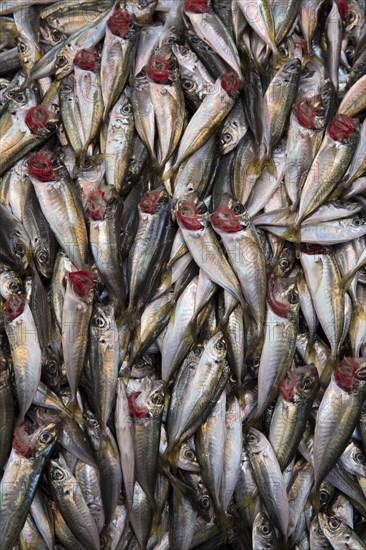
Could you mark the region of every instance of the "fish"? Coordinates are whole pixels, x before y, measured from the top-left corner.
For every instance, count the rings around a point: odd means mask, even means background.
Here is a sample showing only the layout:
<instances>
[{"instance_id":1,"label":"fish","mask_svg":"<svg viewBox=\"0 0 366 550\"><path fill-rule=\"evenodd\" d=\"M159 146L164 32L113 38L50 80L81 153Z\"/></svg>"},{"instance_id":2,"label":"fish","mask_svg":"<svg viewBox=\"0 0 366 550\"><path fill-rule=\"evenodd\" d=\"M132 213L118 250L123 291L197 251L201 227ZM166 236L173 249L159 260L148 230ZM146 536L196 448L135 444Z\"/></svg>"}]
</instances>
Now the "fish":
<instances>
[{"instance_id":1,"label":"fish","mask_svg":"<svg viewBox=\"0 0 366 550\"><path fill-rule=\"evenodd\" d=\"M0 411L0 547L9 550L93 549L178 550L225 548L274 549L365 548L366 534L366 375L366 245L365 92L366 63L365 0L261 0L255 4L244 0L0 0Z\"/></svg>"}]
</instances>

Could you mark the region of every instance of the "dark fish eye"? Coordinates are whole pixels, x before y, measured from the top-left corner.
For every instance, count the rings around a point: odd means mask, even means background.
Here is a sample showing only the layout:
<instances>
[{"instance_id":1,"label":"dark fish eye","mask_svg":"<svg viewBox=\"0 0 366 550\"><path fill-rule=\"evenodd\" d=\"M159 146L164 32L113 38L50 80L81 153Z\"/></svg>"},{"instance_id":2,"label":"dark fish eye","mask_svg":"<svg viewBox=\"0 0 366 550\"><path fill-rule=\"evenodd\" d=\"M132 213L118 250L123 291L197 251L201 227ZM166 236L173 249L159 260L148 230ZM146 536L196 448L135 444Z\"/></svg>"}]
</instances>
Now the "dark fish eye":
<instances>
[{"instance_id":1,"label":"dark fish eye","mask_svg":"<svg viewBox=\"0 0 366 550\"><path fill-rule=\"evenodd\" d=\"M27 49L27 47L25 43L21 41L18 41L17 47L19 52L21 53L25 53Z\"/></svg>"},{"instance_id":2,"label":"dark fish eye","mask_svg":"<svg viewBox=\"0 0 366 550\"><path fill-rule=\"evenodd\" d=\"M89 418L88 420L89 424L93 427L95 427L99 426L99 423L97 419L93 418Z\"/></svg>"},{"instance_id":3,"label":"dark fish eye","mask_svg":"<svg viewBox=\"0 0 366 550\"><path fill-rule=\"evenodd\" d=\"M297 304L298 302L298 296L297 292L293 291L291 291L288 296L288 300L290 304Z\"/></svg>"},{"instance_id":4,"label":"dark fish eye","mask_svg":"<svg viewBox=\"0 0 366 550\"><path fill-rule=\"evenodd\" d=\"M257 436L253 434L249 434L248 438L248 442L251 443L256 443L257 441Z\"/></svg>"},{"instance_id":5,"label":"dark fish eye","mask_svg":"<svg viewBox=\"0 0 366 550\"><path fill-rule=\"evenodd\" d=\"M229 143L232 139L232 137L230 133L224 133L222 136L222 141L225 143Z\"/></svg>"},{"instance_id":6,"label":"dark fish eye","mask_svg":"<svg viewBox=\"0 0 366 550\"><path fill-rule=\"evenodd\" d=\"M47 263L48 259L48 255L46 251L41 251L37 254L37 258L40 264L44 264Z\"/></svg>"},{"instance_id":7,"label":"dark fish eye","mask_svg":"<svg viewBox=\"0 0 366 550\"><path fill-rule=\"evenodd\" d=\"M21 257L25 255L25 247L21 243L17 243L15 246L14 250L16 255L21 256Z\"/></svg>"},{"instance_id":8,"label":"dark fish eye","mask_svg":"<svg viewBox=\"0 0 366 550\"><path fill-rule=\"evenodd\" d=\"M94 320L94 322L95 326L99 328L103 328L106 324L106 323L105 319L101 316L96 316Z\"/></svg>"},{"instance_id":9,"label":"dark fish eye","mask_svg":"<svg viewBox=\"0 0 366 550\"><path fill-rule=\"evenodd\" d=\"M64 479L65 475L63 471L59 468L55 468L52 472L52 479L53 479L57 481Z\"/></svg>"},{"instance_id":10,"label":"dark fish eye","mask_svg":"<svg viewBox=\"0 0 366 550\"><path fill-rule=\"evenodd\" d=\"M185 458L190 461L194 460L194 454L192 450L191 449L187 449L185 452Z\"/></svg>"},{"instance_id":11,"label":"dark fish eye","mask_svg":"<svg viewBox=\"0 0 366 550\"><path fill-rule=\"evenodd\" d=\"M355 460L358 464L362 464L365 463L365 459L364 455L360 452L357 452L355 455Z\"/></svg>"},{"instance_id":12,"label":"dark fish eye","mask_svg":"<svg viewBox=\"0 0 366 550\"><path fill-rule=\"evenodd\" d=\"M19 282L13 281L9 284L9 287L8 287L11 292L16 293L20 291L21 289Z\"/></svg>"},{"instance_id":13,"label":"dark fish eye","mask_svg":"<svg viewBox=\"0 0 366 550\"><path fill-rule=\"evenodd\" d=\"M327 501L329 496L327 492L328 491L322 490L321 490L319 495L320 499L322 502L326 502Z\"/></svg>"},{"instance_id":14,"label":"dark fish eye","mask_svg":"<svg viewBox=\"0 0 366 550\"><path fill-rule=\"evenodd\" d=\"M289 261L286 259L282 259L280 262L280 267L284 269L287 269L289 265Z\"/></svg>"},{"instance_id":15,"label":"dark fish eye","mask_svg":"<svg viewBox=\"0 0 366 550\"><path fill-rule=\"evenodd\" d=\"M355 218L353 221L353 225L356 227L358 227L362 225L363 223L363 221L359 218Z\"/></svg>"},{"instance_id":16,"label":"dark fish eye","mask_svg":"<svg viewBox=\"0 0 366 550\"><path fill-rule=\"evenodd\" d=\"M57 363L54 361L49 361L47 367L47 372L52 375L56 373L58 369L57 368Z\"/></svg>"},{"instance_id":17,"label":"dark fish eye","mask_svg":"<svg viewBox=\"0 0 366 550\"><path fill-rule=\"evenodd\" d=\"M195 85L193 81L186 79L187 80L183 80L182 84L184 89L188 91L193 89Z\"/></svg>"},{"instance_id":18,"label":"dark fish eye","mask_svg":"<svg viewBox=\"0 0 366 550\"><path fill-rule=\"evenodd\" d=\"M151 401L153 404L160 405L164 403L164 397L162 393L161 392L157 392L151 396Z\"/></svg>"},{"instance_id":19,"label":"dark fish eye","mask_svg":"<svg viewBox=\"0 0 366 550\"><path fill-rule=\"evenodd\" d=\"M57 42L61 40L62 36L60 32L58 30L54 30L52 33L52 35L53 39Z\"/></svg>"},{"instance_id":20,"label":"dark fish eye","mask_svg":"<svg viewBox=\"0 0 366 550\"><path fill-rule=\"evenodd\" d=\"M210 507L210 497L206 495L204 495L200 500L200 501L202 508L207 509Z\"/></svg>"},{"instance_id":21,"label":"dark fish eye","mask_svg":"<svg viewBox=\"0 0 366 550\"><path fill-rule=\"evenodd\" d=\"M302 384L302 386L304 389L308 389L312 384L312 380L311 382L310 378L305 378Z\"/></svg>"},{"instance_id":22,"label":"dark fish eye","mask_svg":"<svg viewBox=\"0 0 366 550\"><path fill-rule=\"evenodd\" d=\"M132 108L130 104L126 103L128 104L125 104L122 108L122 112L125 114L130 114L132 112Z\"/></svg>"},{"instance_id":23,"label":"dark fish eye","mask_svg":"<svg viewBox=\"0 0 366 550\"><path fill-rule=\"evenodd\" d=\"M41 442L45 444L48 444L52 439L52 438L51 434L46 432L46 433L41 434L40 439Z\"/></svg>"},{"instance_id":24,"label":"dark fish eye","mask_svg":"<svg viewBox=\"0 0 366 550\"><path fill-rule=\"evenodd\" d=\"M329 520L329 524L330 528L334 530L338 529L341 523L337 518L333 517Z\"/></svg>"},{"instance_id":25,"label":"dark fish eye","mask_svg":"<svg viewBox=\"0 0 366 550\"><path fill-rule=\"evenodd\" d=\"M262 526L261 529L260 529L263 535L267 535L270 534L271 531L269 526L266 524Z\"/></svg>"},{"instance_id":26,"label":"dark fish eye","mask_svg":"<svg viewBox=\"0 0 366 550\"><path fill-rule=\"evenodd\" d=\"M24 94L20 93L19 93L15 96L15 100L19 103L25 102L25 98Z\"/></svg>"},{"instance_id":27,"label":"dark fish eye","mask_svg":"<svg viewBox=\"0 0 366 550\"><path fill-rule=\"evenodd\" d=\"M67 57L62 55L57 58L56 65L57 67L61 67L67 64Z\"/></svg>"},{"instance_id":28,"label":"dark fish eye","mask_svg":"<svg viewBox=\"0 0 366 550\"><path fill-rule=\"evenodd\" d=\"M222 339L218 341L216 345L216 349L220 350L219 351L227 349L226 348L225 341Z\"/></svg>"}]
</instances>

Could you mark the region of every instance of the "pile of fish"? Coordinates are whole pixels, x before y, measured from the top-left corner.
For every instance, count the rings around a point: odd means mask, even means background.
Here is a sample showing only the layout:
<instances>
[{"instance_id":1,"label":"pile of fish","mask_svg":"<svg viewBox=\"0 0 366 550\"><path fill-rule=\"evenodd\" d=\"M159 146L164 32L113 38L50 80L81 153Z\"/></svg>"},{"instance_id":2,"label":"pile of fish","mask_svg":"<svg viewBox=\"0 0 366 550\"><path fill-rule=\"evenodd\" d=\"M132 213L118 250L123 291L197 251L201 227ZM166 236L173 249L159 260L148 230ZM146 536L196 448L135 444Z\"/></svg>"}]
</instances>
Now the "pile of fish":
<instances>
[{"instance_id":1,"label":"pile of fish","mask_svg":"<svg viewBox=\"0 0 366 550\"><path fill-rule=\"evenodd\" d=\"M0 0L0 550L172 550L207 549L366 550L366 6L363 0Z\"/></svg>"}]
</instances>

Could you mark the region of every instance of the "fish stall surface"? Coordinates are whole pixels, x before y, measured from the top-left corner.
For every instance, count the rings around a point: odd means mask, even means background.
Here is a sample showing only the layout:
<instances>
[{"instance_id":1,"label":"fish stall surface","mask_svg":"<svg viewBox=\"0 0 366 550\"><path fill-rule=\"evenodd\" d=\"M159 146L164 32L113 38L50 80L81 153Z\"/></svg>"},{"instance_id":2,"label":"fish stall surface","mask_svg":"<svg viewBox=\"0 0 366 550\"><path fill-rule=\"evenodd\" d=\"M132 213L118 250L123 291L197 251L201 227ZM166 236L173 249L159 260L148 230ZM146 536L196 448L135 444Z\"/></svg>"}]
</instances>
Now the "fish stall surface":
<instances>
[{"instance_id":1,"label":"fish stall surface","mask_svg":"<svg viewBox=\"0 0 366 550\"><path fill-rule=\"evenodd\" d=\"M0 550L366 550L366 0L0 0Z\"/></svg>"}]
</instances>

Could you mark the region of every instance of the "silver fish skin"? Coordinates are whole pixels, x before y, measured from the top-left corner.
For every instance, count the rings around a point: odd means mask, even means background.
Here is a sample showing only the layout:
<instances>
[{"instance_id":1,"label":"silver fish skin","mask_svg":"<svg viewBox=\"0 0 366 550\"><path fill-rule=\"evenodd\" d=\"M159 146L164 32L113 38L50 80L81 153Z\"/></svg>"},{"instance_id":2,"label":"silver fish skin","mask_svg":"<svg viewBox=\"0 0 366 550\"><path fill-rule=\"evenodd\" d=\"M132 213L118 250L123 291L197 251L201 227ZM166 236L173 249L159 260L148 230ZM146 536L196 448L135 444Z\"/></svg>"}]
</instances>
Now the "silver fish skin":
<instances>
[{"instance_id":1,"label":"silver fish skin","mask_svg":"<svg viewBox=\"0 0 366 550\"><path fill-rule=\"evenodd\" d=\"M289 523L289 506L285 483L283 478L282 473L271 445L263 434L254 428L250 428L247 435L246 444L247 450L259 491L270 517L285 538L286 537Z\"/></svg>"},{"instance_id":2,"label":"silver fish skin","mask_svg":"<svg viewBox=\"0 0 366 550\"><path fill-rule=\"evenodd\" d=\"M9 341L13 365L14 373L19 409L18 423L23 422L25 415L30 407L36 393L41 376L42 354L39 342L36 325L30 308L28 304L22 296L13 296L9 301L8 311L9 315L8 320L5 325L6 333Z\"/></svg>"},{"instance_id":3,"label":"silver fish skin","mask_svg":"<svg viewBox=\"0 0 366 550\"><path fill-rule=\"evenodd\" d=\"M365 546L364 542L361 540L353 530L338 518L334 516L327 516L326 513L319 513L319 523L324 533L334 549L339 550L347 544L353 549L358 550L364 550Z\"/></svg>"},{"instance_id":4,"label":"silver fish skin","mask_svg":"<svg viewBox=\"0 0 366 550\"><path fill-rule=\"evenodd\" d=\"M55 424L50 424L38 427L21 424L16 428L12 449L0 484L0 490L2 497L0 505L0 523L2 527L0 538L1 547L5 550L11 550L14 546L28 514L37 487L47 459L50 455L57 441L58 431Z\"/></svg>"},{"instance_id":5,"label":"silver fish skin","mask_svg":"<svg viewBox=\"0 0 366 550\"><path fill-rule=\"evenodd\" d=\"M129 414L128 398L125 384L122 378L119 378L117 382L117 392L115 417L116 435L121 461L121 466L128 510L132 509L135 478L135 461L134 438L134 430Z\"/></svg>"}]
</instances>

